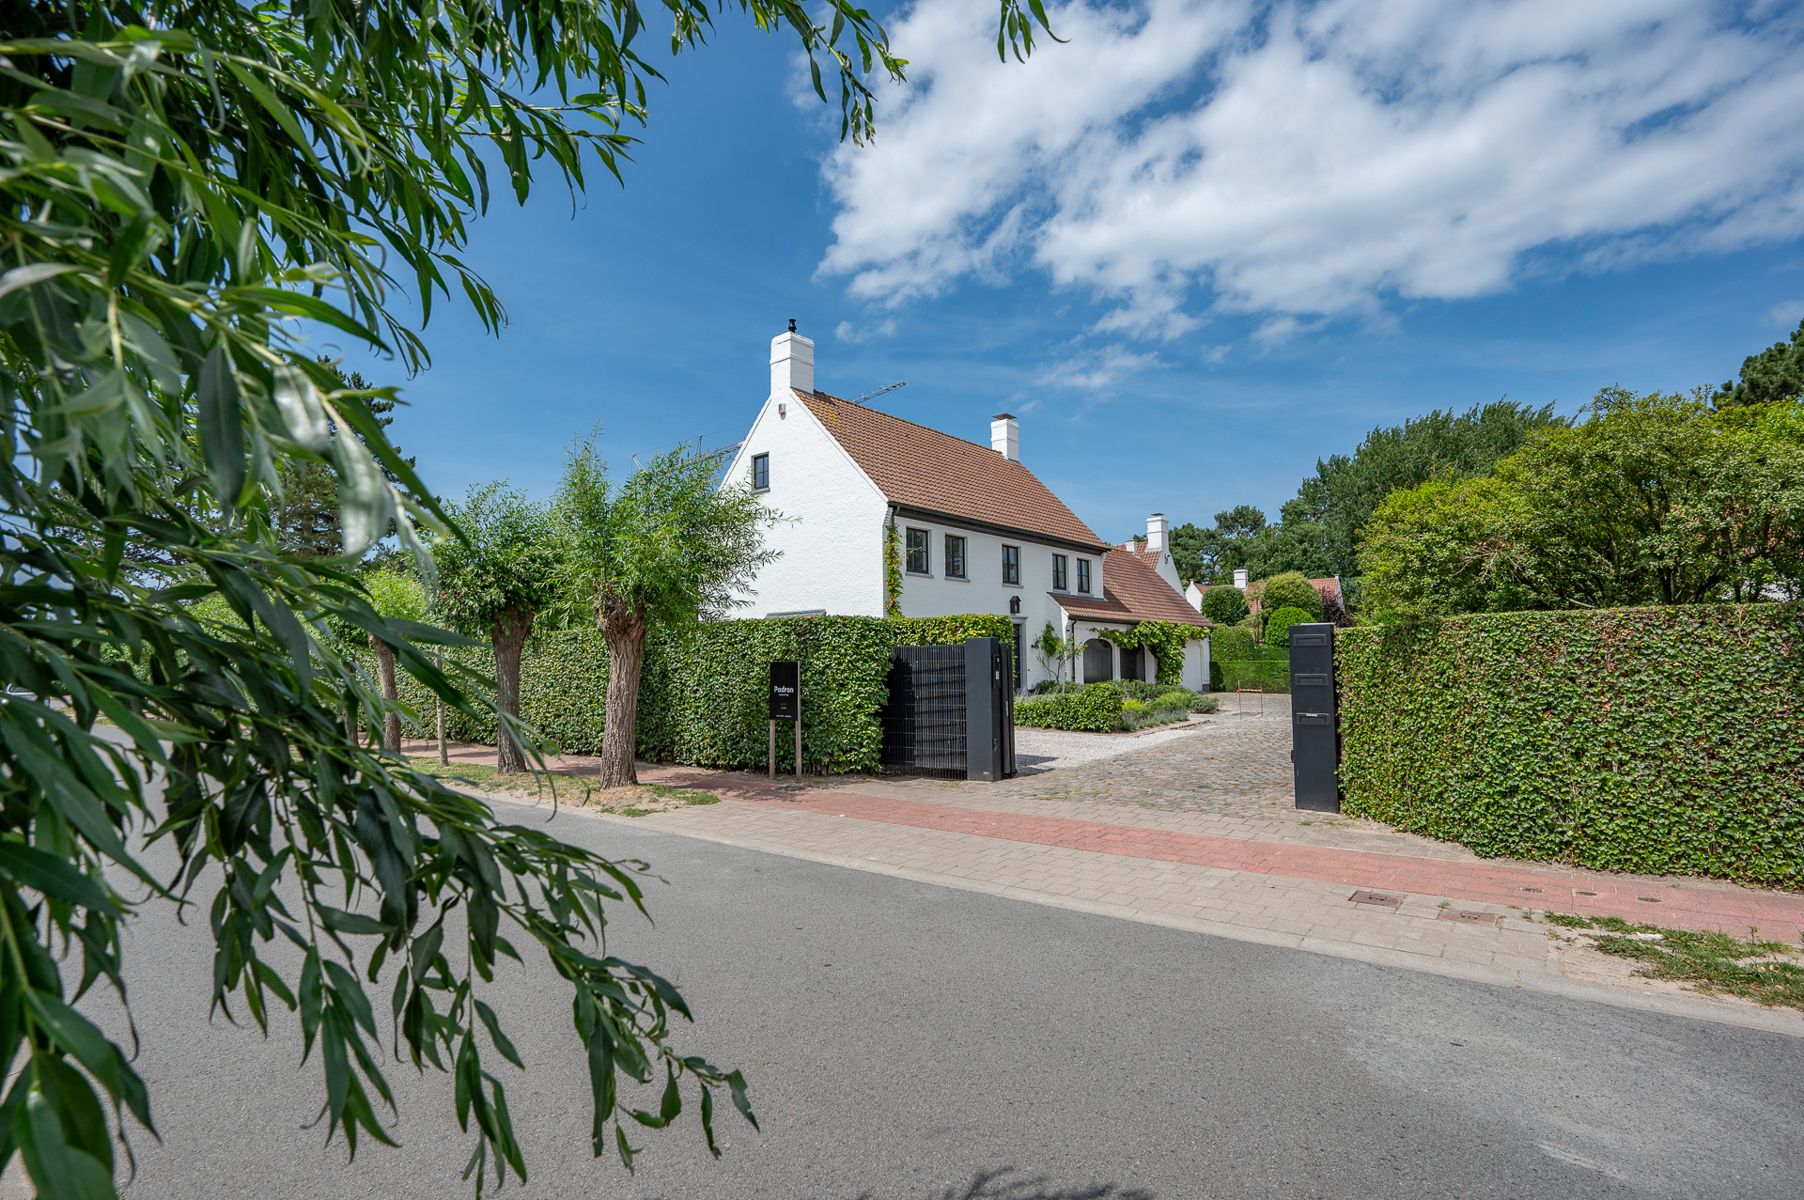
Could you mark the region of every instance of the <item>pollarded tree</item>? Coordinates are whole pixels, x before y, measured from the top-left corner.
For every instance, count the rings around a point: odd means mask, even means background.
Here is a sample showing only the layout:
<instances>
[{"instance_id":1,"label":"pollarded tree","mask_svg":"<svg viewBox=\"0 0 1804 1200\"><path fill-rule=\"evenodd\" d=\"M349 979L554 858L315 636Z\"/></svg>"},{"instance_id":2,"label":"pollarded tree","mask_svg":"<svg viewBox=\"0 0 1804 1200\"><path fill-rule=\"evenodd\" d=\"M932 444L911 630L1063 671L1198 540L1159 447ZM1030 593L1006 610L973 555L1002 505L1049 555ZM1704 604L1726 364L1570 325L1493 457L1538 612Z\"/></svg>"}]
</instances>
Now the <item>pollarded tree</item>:
<instances>
[{"instance_id":1,"label":"pollarded tree","mask_svg":"<svg viewBox=\"0 0 1804 1200\"><path fill-rule=\"evenodd\" d=\"M428 604L425 589L415 576L393 568L385 568L370 573L363 581L371 605L380 617L399 632L426 619ZM389 707L385 715L383 745L391 753L400 753L402 727L398 704L395 652L387 640L372 633L366 636L377 657L381 695Z\"/></svg>"},{"instance_id":2,"label":"pollarded tree","mask_svg":"<svg viewBox=\"0 0 1804 1200\"><path fill-rule=\"evenodd\" d=\"M468 635L488 638L494 653L496 675L497 739L497 771L505 774L526 769L526 757L518 730L521 653L539 612L557 598L559 553L547 509L502 482L472 488L464 502L448 511L452 524L462 535L439 538L433 547L439 582L437 608L454 627Z\"/></svg>"},{"instance_id":3,"label":"pollarded tree","mask_svg":"<svg viewBox=\"0 0 1804 1200\"><path fill-rule=\"evenodd\" d=\"M647 636L653 629L678 627L705 618L726 615L733 596L748 585L758 568L778 557L764 546L763 531L776 517L745 484L717 485L719 463L715 457L696 455L685 445L655 458L619 485L611 485L592 436L574 445L553 508L565 594L588 610L607 643L609 660L600 785L605 788L635 784L636 711Z\"/></svg>"}]
</instances>

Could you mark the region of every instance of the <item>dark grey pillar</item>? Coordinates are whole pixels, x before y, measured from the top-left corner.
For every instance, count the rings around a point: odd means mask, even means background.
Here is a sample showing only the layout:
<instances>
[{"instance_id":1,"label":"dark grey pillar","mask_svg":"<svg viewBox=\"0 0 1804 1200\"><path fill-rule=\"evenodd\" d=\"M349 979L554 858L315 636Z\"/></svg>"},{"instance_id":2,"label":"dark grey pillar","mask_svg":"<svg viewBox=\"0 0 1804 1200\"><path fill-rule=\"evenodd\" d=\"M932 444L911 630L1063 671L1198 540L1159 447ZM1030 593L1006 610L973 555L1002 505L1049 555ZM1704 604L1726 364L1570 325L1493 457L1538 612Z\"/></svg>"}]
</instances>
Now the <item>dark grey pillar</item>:
<instances>
[{"instance_id":1,"label":"dark grey pillar","mask_svg":"<svg viewBox=\"0 0 1804 1200\"><path fill-rule=\"evenodd\" d=\"M1303 623L1290 627L1290 683L1292 716L1294 795L1296 809L1339 813L1337 713L1333 655L1333 625L1329 623Z\"/></svg>"}]
</instances>

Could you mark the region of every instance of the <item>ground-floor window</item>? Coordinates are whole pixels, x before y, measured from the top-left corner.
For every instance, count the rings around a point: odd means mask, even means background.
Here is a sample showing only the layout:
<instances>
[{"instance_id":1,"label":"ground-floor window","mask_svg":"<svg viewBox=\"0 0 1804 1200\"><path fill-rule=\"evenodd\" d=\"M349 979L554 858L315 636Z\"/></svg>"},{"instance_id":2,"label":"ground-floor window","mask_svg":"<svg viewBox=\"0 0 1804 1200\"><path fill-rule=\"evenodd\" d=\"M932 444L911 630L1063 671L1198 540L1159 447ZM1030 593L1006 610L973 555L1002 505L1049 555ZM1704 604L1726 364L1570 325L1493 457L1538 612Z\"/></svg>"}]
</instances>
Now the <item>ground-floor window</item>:
<instances>
[{"instance_id":1,"label":"ground-floor window","mask_svg":"<svg viewBox=\"0 0 1804 1200\"><path fill-rule=\"evenodd\" d=\"M1085 642L1083 653L1083 678L1085 683L1105 682L1114 679L1113 662L1113 649L1110 643L1100 638L1092 638Z\"/></svg>"}]
</instances>

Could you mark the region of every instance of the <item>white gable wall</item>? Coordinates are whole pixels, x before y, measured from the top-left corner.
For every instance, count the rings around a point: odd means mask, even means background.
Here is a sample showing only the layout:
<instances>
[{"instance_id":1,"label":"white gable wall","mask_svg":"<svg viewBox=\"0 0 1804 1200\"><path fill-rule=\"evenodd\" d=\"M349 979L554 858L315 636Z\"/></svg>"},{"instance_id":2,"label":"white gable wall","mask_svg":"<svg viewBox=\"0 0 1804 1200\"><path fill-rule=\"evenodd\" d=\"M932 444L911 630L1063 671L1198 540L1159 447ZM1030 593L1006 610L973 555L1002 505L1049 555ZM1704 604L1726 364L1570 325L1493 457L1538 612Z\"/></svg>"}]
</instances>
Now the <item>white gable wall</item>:
<instances>
[{"instance_id":1,"label":"white gable wall","mask_svg":"<svg viewBox=\"0 0 1804 1200\"><path fill-rule=\"evenodd\" d=\"M781 555L762 569L734 615L748 618L800 612L877 616L883 613L883 535L888 506L881 494L795 394L772 395L767 401L728 470L724 482L748 483L755 455L770 454L769 490L761 494L766 506L785 517L766 530L766 546Z\"/></svg>"}]
</instances>

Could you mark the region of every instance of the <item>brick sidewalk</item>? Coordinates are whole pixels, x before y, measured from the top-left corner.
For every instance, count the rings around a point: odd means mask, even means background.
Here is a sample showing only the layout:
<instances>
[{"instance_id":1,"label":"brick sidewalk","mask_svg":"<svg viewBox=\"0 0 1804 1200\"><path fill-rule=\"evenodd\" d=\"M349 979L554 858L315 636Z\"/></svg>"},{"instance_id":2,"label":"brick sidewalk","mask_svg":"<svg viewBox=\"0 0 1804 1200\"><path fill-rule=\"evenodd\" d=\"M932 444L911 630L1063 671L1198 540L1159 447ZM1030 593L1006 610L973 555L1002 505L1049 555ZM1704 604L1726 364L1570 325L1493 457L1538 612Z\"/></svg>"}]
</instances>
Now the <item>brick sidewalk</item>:
<instances>
[{"instance_id":1,"label":"brick sidewalk","mask_svg":"<svg viewBox=\"0 0 1804 1200\"><path fill-rule=\"evenodd\" d=\"M762 806L968 835L1021 846L1045 846L1112 856L1508 908L1616 917L1674 928L1710 930L1796 942L1804 937L1804 895L1737 887L1717 881L1613 874L1547 864L1440 857L1254 839L1075 818L865 794L833 787L786 790L750 775L705 773L677 768L647 768L644 778L708 790Z\"/></svg>"}]
</instances>

